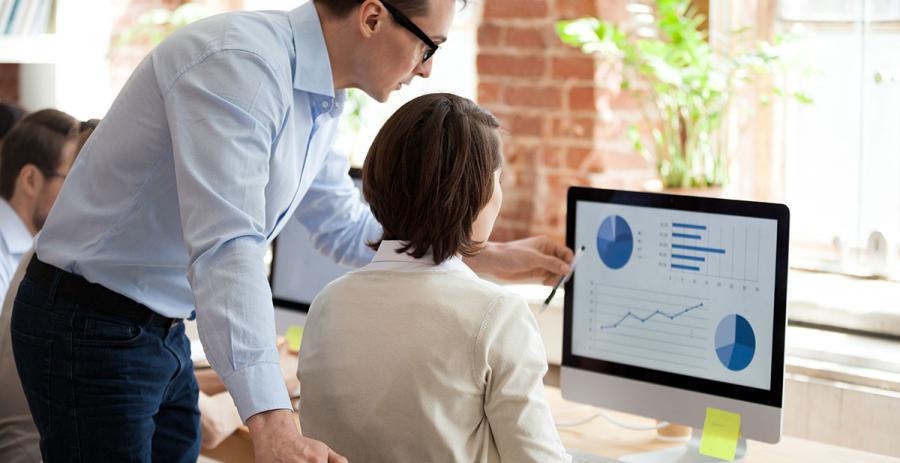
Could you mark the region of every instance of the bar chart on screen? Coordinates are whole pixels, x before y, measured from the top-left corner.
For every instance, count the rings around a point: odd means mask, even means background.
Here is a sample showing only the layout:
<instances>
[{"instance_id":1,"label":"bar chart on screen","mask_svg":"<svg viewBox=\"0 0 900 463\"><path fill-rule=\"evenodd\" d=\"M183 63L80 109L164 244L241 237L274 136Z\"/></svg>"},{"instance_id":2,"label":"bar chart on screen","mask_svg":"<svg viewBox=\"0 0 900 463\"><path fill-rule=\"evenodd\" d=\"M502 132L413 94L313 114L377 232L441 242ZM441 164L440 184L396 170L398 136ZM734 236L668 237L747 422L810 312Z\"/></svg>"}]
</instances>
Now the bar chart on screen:
<instances>
[{"instance_id":1,"label":"bar chart on screen","mask_svg":"<svg viewBox=\"0 0 900 463\"><path fill-rule=\"evenodd\" d=\"M716 279L720 282L725 281L757 283L760 277L759 266L759 251L761 232L758 227L727 224L710 225L702 223L680 221L660 222L658 247L661 266L669 268L675 275L692 276L702 275L703 277Z\"/></svg>"}]
</instances>

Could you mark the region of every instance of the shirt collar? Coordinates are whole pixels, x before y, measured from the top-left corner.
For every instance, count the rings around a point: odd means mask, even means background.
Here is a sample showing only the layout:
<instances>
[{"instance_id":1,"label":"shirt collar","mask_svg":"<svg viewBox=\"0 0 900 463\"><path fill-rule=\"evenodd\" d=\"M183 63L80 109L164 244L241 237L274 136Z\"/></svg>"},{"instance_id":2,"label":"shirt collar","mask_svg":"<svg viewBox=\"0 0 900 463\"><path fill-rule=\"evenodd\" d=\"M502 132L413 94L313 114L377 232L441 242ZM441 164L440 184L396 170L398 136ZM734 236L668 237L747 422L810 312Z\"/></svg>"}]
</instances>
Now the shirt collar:
<instances>
[{"instance_id":1,"label":"shirt collar","mask_svg":"<svg viewBox=\"0 0 900 463\"><path fill-rule=\"evenodd\" d=\"M432 259L432 254L429 252L420 258L416 258L406 253L398 253L397 251L404 246L404 242L400 240L384 240L380 245L371 263L365 269L369 270L386 269L404 271L438 270L439 271L460 271L468 274L473 277L477 277L475 273L465 264L459 256L454 256L439 264L435 265Z\"/></svg>"},{"instance_id":2,"label":"shirt collar","mask_svg":"<svg viewBox=\"0 0 900 463\"><path fill-rule=\"evenodd\" d=\"M289 12L290 23L293 31L295 52L294 89L331 97L335 96L332 70L321 24L313 1L309 1Z\"/></svg>"},{"instance_id":3,"label":"shirt collar","mask_svg":"<svg viewBox=\"0 0 900 463\"><path fill-rule=\"evenodd\" d=\"M19 216L5 200L0 199L0 234L10 252L18 254L26 252L31 248L33 241L33 237Z\"/></svg>"}]
</instances>

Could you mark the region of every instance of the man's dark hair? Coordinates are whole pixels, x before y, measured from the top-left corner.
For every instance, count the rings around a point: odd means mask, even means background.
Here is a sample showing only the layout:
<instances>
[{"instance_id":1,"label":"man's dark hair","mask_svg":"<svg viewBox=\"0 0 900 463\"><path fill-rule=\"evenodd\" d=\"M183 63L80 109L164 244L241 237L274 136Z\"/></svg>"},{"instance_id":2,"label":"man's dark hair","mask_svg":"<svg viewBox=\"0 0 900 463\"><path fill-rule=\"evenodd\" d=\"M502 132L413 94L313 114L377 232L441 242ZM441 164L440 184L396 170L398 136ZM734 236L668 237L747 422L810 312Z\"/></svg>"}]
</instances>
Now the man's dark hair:
<instances>
[{"instance_id":1,"label":"man's dark hair","mask_svg":"<svg viewBox=\"0 0 900 463\"><path fill-rule=\"evenodd\" d=\"M363 169L363 192L375 218L383 225L383 235L379 241L368 243L375 250L383 240L401 240L405 245L399 250L419 259L431 251L435 265L457 254L471 256L479 252L483 244L472 239L472 226L479 214L493 196L494 173L502 164L498 121L494 116L468 99L450 94L441 93L421 96L405 104L391 116L376 136L366 158Z\"/></svg>"},{"instance_id":2,"label":"man's dark hair","mask_svg":"<svg viewBox=\"0 0 900 463\"><path fill-rule=\"evenodd\" d=\"M430 0L385 0L409 17L425 16L429 12ZM361 0L314 0L316 4L324 6L334 16L342 18L347 16L352 10L360 5ZM469 0L458 0L465 6Z\"/></svg>"},{"instance_id":3,"label":"man's dark hair","mask_svg":"<svg viewBox=\"0 0 900 463\"><path fill-rule=\"evenodd\" d=\"M45 109L28 115L12 128L4 139L0 153L0 197L10 201L14 192L16 180L22 168L31 163L46 176L53 175L60 168L63 150L66 144L77 140L79 123L75 118L61 111L53 109Z\"/></svg>"},{"instance_id":4,"label":"man's dark hair","mask_svg":"<svg viewBox=\"0 0 900 463\"><path fill-rule=\"evenodd\" d=\"M24 117L26 113L23 108L13 103L7 102L0 102L0 140L2 140L12 127Z\"/></svg>"}]
</instances>

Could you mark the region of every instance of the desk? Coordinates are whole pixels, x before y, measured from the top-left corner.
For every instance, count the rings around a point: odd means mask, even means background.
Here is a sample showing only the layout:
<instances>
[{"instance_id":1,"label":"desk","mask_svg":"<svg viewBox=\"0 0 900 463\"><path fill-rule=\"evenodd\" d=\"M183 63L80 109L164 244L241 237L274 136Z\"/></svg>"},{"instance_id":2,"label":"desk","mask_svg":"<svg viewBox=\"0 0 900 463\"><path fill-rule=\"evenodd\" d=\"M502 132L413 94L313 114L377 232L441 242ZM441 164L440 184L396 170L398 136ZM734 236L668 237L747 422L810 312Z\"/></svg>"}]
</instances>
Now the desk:
<instances>
[{"instance_id":1,"label":"desk","mask_svg":"<svg viewBox=\"0 0 900 463\"><path fill-rule=\"evenodd\" d=\"M599 417L588 423L576 427L559 429L565 447L585 452L615 458L628 454L659 449L674 445L655 440L655 431L625 431ZM745 463L813 462L820 463L899 463L900 459L784 436L780 443L775 445L749 441ZM252 445L248 429L242 428L214 450L203 450L203 455L226 462L253 462ZM546 396L556 419L561 422L578 420L592 415L596 412L593 407L563 400L559 388L546 387ZM649 419L613 412L618 418L639 424L649 424L653 422Z\"/></svg>"}]
</instances>

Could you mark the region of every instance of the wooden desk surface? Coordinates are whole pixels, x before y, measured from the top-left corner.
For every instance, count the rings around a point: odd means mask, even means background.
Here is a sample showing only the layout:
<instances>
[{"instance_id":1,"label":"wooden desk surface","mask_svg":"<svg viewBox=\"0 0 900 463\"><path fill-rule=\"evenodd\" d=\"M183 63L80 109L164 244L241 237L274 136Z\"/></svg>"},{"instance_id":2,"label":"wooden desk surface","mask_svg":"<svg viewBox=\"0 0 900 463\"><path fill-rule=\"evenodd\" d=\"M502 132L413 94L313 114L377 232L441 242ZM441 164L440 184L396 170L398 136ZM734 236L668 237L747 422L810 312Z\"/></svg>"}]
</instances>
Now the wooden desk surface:
<instances>
[{"instance_id":1,"label":"wooden desk surface","mask_svg":"<svg viewBox=\"0 0 900 463\"><path fill-rule=\"evenodd\" d=\"M665 443L655 439L656 431L630 431L621 429L603 419L599 418L580 426L559 429L563 444L568 448L612 458L617 458L629 454L664 448L678 444ZM784 436L779 444L772 445L749 440L745 463L811 462L822 463L899 463L900 459L820 443L797 438ZM214 450L203 449L203 455L226 462L253 462L252 445L248 429L243 427ZM556 419L561 422L576 421L593 415L597 410L593 407L563 400L559 388L547 386L546 396ZM612 414L630 423L651 424L653 420L614 412Z\"/></svg>"},{"instance_id":2,"label":"wooden desk surface","mask_svg":"<svg viewBox=\"0 0 900 463\"><path fill-rule=\"evenodd\" d=\"M568 448L612 458L618 458L629 454L660 449L680 445L662 442L655 439L656 431L631 431L620 428L599 417L586 424L569 428L560 428L559 432L564 445ZM899 459L787 436L783 436L778 444L768 444L749 440L744 463L810 462L823 463L848 463L889 462L898 463ZM546 387L546 395L557 421L562 422L578 421L592 415L597 411L593 407L563 400L559 388ZM652 425L654 420L620 413L612 412L611 414L629 423Z\"/></svg>"}]
</instances>

